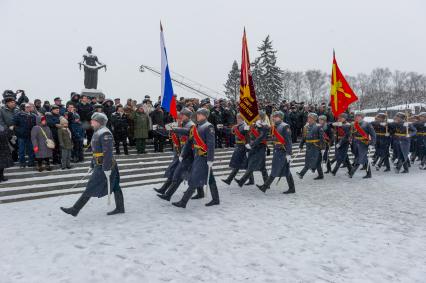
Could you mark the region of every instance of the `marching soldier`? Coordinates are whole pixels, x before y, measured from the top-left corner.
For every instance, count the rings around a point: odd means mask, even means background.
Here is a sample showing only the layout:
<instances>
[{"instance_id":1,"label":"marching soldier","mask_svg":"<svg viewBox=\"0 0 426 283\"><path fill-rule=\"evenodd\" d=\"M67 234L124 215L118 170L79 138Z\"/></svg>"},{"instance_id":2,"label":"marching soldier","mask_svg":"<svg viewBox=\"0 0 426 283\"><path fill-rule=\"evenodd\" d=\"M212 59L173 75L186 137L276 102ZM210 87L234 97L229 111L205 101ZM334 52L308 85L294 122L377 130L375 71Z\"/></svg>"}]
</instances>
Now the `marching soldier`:
<instances>
[{"instance_id":1,"label":"marching soldier","mask_svg":"<svg viewBox=\"0 0 426 283\"><path fill-rule=\"evenodd\" d=\"M334 142L333 138L334 136L333 130L331 126L327 121L327 116L325 115L320 115L319 118L319 123L322 128L324 132L324 139L325 149L322 157L322 161L326 164L327 171L323 173L327 174L331 172L331 168L330 153L330 149Z\"/></svg>"},{"instance_id":2,"label":"marching soldier","mask_svg":"<svg viewBox=\"0 0 426 283\"><path fill-rule=\"evenodd\" d=\"M236 144L233 154L230 161L229 166L232 170L230 174L226 179L221 180L228 185L230 185L232 181L238 173L240 169L247 169L248 162L247 155L248 149L247 151L246 145L249 140L249 130L250 128L245 122L240 113L237 116L237 124L232 128L232 132L235 136ZM253 179L253 175L251 175L250 178ZM254 180L250 180L253 182L254 184Z\"/></svg>"},{"instance_id":3,"label":"marching soldier","mask_svg":"<svg viewBox=\"0 0 426 283\"><path fill-rule=\"evenodd\" d=\"M412 137L416 135L416 129L412 123L406 122L407 118L405 114L399 111L394 118L394 122L390 125L393 129L393 143L394 147L393 148L395 151L397 160L398 160L396 165L395 172L398 174L403 166L404 170L400 173L409 173L409 162L410 140Z\"/></svg>"},{"instance_id":4,"label":"marching soldier","mask_svg":"<svg viewBox=\"0 0 426 283\"><path fill-rule=\"evenodd\" d=\"M213 125L207 121L210 111L204 108L200 108L196 113L197 125L192 127L190 132L188 144L185 146L181 156L185 156L188 152L192 150L194 155L194 160L192 165L188 182L188 188L179 202L171 203L175 206L185 208L188 201L198 187L203 187L208 182L212 198L212 201L206 204L206 206L220 205L219 195L212 169L214 159L215 147L215 131Z\"/></svg>"},{"instance_id":5,"label":"marching soldier","mask_svg":"<svg viewBox=\"0 0 426 283\"><path fill-rule=\"evenodd\" d=\"M267 188L268 190L273 181L277 177L286 177L289 189L283 193L286 194L290 194L295 193L295 187L293 178L291 173L290 168L292 149L292 143L290 126L283 122L284 117L284 113L281 111L277 111L273 113L274 127L273 125L271 129L272 133L272 137L274 141L274 146L272 164L271 174L266 181L262 186L258 185L257 186L262 192L266 192Z\"/></svg>"},{"instance_id":6,"label":"marching soldier","mask_svg":"<svg viewBox=\"0 0 426 283\"><path fill-rule=\"evenodd\" d=\"M355 158L354 161L354 165L348 176L352 178L359 166L362 165L366 167L366 175L362 178L371 178L371 167L368 158L369 146L374 146L376 142L376 134L371 124L363 120L365 115L361 112L355 112L355 120L353 124L352 132L353 136L353 146Z\"/></svg>"},{"instance_id":7,"label":"marching soldier","mask_svg":"<svg viewBox=\"0 0 426 283\"><path fill-rule=\"evenodd\" d=\"M248 162L247 169L244 175L239 180L235 179L238 185L242 187L247 180L252 176L254 171L261 171L263 180L265 183L268 177L266 166L266 159L267 141L268 135L270 131L270 123L264 111L259 111L259 118L255 123L250 126L250 142L244 146L249 150L248 157Z\"/></svg>"},{"instance_id":8,"label":"marching soldier","mask_svg":"<svg viewBox=\"0 0 426 283\"><path fill-rule=\"evenodd\" d=\"M188 141L189 134L191 129L195 124L191 119L193 112L187 108L183 108L180 113L180 118L182 123L181 127L173 128L172 137L178 160L178 164L173 171L170 170L167 175L170 182L166 188L165 192L161 191L157 196L165 200L169 201L180 185L184 179L187 179L194 159L192 149L187 150L185 154L181 154L186 146L193 146ZM204 197L204 192L202 187L198 187L196 196L192 197L192 199L198 199Z\"/></svg>"},{"instance_id":9,"label":"marching soldier","mask_svg":"<svg viewBox=\"0 0 426 283\"><path fill-rule=\"evenodd\" d=\"M94 113L91 118L91 124L95 131L91 141L91 146L93 153L93 157L89 171L89 173L92 172L92 174L83 193L77 201L72 207L68 208L61 207L62 211L75 217L77 216L79 212L89 200L92 197L102 197L108 194L110 189L114 194L116 208L112 211L107 213L108 216L125 212L123 194L119 184L120 178L118 167L113 155L113 136L109 129L106 127L108 120L107 116L103 113Z\"/></svg>"},{"instance_id":10,"label":"marching soldier","mask_svg":"<svg viewBox=\"0 0 426 283\"><path fill-rule=\"evenodd\" d=\"M305 159L305 164L303 168L300 172L296 172L300 179L302 179L308 170L317 171L319 175L313 179L315 180L319 180L324 178L322 167L322 156L321 152L324 147L324 132L321 126L316 123L318 118L317 114L313 113L309 113L307 123L304 128L303 132L303 136L299 146L300 150L302 150L305 143L307 144L306 148Z\"/></svg>"},{"instance_id":11,"label":"marching soldier","mask_svg":"<svg viewBox=\"0 0 426 283\"><path fill-rule=\"evenodd\" d=\"M371 123L376 133L377 141L376 139L374 159L372 165L376 167L376 170L380 170L383 163L386 169L383 171L387 172L390 171L390 162L389 160L390 154L389 150L391 141L390 137L389 126L388 128L387 118L386 114L382 113L378 113L375 118L375 121Z\"/></svg>"},{"instance_id":12,"label":"marching soldier","mask_svg":"<svg viewBox=\"0 0 426 283\"><path fill-rule=\"evenodd\" d=\"M419 167L420 169L425 170L426 170L426 112L423 112L419 114L419 121L414 124L415 128L416 126L417 134L416 132L417 138L417 145L419 157L421 163Z\"/></svg>"},{"instance_id":13,"label":"marching soldier","mask_svg":"<svg viewBox=\"0 0 426 283\"><path fill-rule=\"evenodd\" d=\"M344 164L350 173L351 169L351 164L348 155L348 151L350 143L351 133L351 124L347 122L348 114L343 113L338 116L338 122L335 122L332 124L335 128L336 136L335 153L335 157L336 165L332 171L332 175L335 176L341 165Z\"/></svg>"}]
</instances>

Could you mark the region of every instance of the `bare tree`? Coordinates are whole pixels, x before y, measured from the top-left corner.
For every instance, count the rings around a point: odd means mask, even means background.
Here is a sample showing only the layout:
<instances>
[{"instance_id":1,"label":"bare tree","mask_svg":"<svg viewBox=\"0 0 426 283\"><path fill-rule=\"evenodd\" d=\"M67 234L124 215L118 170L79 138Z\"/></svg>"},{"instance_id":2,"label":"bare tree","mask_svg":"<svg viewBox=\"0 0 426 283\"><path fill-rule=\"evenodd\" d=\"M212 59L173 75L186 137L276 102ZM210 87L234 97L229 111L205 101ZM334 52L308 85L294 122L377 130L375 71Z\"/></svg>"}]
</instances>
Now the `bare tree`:
<instances>
[{"instance_id":1,"label":"bare tree","mask_svg":"<svg viewBox=\"0 0 426 283\"><path fill-rule=\"evenodd\" d=\"M293 94L292 96L295 101L300 102L304 95L304 73L302 72L293 72L291 78L292 76Z\"/></svg>"},{"instance_id":2,"label":"bare tree","mask_svg":"<svg viewBox=\"0 0 426 283\"><path fill-rule=\"evenodd\" d=\"M305 79L308 91L310 98L310 102L313 103L318 101L321 99L320 95L324 92L326 83L326 74L319 70L309 70L305 72Z\"/></svg>"}]
</instances>

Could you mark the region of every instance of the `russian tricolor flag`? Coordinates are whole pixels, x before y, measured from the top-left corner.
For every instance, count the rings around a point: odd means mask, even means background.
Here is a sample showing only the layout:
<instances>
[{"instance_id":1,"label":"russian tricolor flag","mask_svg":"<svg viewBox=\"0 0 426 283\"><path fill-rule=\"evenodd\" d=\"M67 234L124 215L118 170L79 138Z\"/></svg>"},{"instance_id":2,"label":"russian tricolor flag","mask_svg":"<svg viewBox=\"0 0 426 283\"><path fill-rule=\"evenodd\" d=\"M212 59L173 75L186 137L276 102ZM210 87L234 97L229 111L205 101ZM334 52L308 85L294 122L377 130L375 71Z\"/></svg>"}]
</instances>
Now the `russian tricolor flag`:
<instances>
[{"instance_id":1,"label":"russian tricolor flag","mask_svg":"<svg viewBox=\"0 0 426 283\"><path fill-rule=\"evenodd\" d=\"M177 115L176 100L174 96L173 88L172 83L168 62L166 49L162 26L160 21L160 36L161 58L161 106L167 111L171 114L171 116L177 119Z\"/></svg>"}]
</instances>

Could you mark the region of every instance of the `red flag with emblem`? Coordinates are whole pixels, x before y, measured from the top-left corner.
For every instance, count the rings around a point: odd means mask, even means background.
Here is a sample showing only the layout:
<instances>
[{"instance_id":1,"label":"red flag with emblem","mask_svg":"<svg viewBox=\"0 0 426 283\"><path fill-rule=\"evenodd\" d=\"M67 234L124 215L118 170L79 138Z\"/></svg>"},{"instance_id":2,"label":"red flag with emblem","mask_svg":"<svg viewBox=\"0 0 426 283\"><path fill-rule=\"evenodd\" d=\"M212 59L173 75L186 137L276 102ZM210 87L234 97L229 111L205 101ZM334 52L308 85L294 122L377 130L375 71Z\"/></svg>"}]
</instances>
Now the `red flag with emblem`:
<instances>
[{"instance_id":1,"label":"red flag with emblem","mask_svg":"<svg viewBox=\"0 0 426 283\"><path fill-rule=\"evenodd\" d=\"M331 100L330 104L334 115L336 117L343 113L348 109L349 105L353 103L358 100L358 98L353 91L347 82L340 70L337 64L335 57L334 50L333 52L333 59L331 79L331 90L330 94L331 96Z\"/></svg>"},{"instance_id":2,"label":"red flag with emblem","mask_svg":"<svg viewBox=\"0 0 426 283\"><path fill-rule=\"evenodd\" d=\"M248 49L246 33L244 28L244 32L242 42L242 60L241 64L240 87L240 92L239 111L244 120L250 125L256 120L259 114L258 105L256 97L255 92L253 81L252 74L250 70L250 63Z\"/></svg>"}]
</instances>

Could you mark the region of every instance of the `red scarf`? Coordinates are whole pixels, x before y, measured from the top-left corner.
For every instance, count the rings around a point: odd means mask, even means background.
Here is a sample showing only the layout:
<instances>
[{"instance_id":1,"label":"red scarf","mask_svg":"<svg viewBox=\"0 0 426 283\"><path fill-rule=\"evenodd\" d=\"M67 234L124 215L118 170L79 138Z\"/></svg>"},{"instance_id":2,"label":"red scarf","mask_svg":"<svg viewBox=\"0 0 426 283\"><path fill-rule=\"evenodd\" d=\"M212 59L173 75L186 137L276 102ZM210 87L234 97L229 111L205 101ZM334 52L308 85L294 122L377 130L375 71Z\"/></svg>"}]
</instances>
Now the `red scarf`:
<instances>
[{"instance_id":1,"label":"red scarf","mask_svg":"<svg viewBox=\"0 0 426 283\"><path fill-rule=\"evenodd\" d=\"M233 129L235 134L239 140L244 141L246 140L244 135L240 132L238 128L239 126L237 125L236 127L235 125Z\"/></svg>"}]
</instances>

